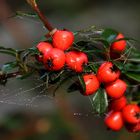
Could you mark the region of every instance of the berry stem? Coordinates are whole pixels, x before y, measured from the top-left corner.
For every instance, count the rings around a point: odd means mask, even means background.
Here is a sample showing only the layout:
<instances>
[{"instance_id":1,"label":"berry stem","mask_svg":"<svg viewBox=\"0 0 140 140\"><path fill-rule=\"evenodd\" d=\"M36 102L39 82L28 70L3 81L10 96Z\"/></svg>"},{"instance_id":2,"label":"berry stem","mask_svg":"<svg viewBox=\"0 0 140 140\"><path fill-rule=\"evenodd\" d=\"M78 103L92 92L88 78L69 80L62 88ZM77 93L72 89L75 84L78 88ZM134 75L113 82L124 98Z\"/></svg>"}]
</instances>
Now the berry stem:
<instances>
[{"instance_id":1,"label":"berry stem","mask_svg":"<svg viewBox=\"0 0 140 140\"><path fill-rule=\"evenodd\" d=\"M53 27L49 22L47 18L45 16L40 10L36 2L36 0L26 0L27 2L37 14L40 19L43 23L46 28L51 32L54 28Z\"/></svg>"}]
</instances>

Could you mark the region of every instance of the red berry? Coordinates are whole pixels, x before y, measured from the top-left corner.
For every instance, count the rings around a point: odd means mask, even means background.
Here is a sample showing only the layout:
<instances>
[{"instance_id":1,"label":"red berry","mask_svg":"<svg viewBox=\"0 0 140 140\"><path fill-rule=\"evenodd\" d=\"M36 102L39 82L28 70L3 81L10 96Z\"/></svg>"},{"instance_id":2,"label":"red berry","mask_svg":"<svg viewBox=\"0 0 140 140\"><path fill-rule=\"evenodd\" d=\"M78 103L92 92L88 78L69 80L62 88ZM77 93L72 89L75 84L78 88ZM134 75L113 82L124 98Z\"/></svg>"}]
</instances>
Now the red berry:
<instances>
[{"instance_id":1,"label":"red berry","mask_svg":"<svg viewBox=\"0 0 140 140\"><path fill-rule=\"evenodd\" d=\"M97 77L100 82L107 83L112 82L119 78L120 74L120 71L110 62L104 62L99 68L97 73Z\"/></svg>"},{"instance_id":2,"label":"red berry","mask_svg":"<svg viewBox=\"0 0 140 140\"><path fill-rule=\"evenodd\" d=\"M83 65L87 63L88 61L87 55L85 53L77 51L71 51L67 53L66 56L66 65L71 69L77 72L82 72L83 70Z\"/></svg>"},{"instance_id":3,"label":"red berry","mask_svg":"<svg viewBox=\"0 0 140 140\"><path fill-rule=\"evenodd\" d=\"M85 83L86 89L86 90L83 94L83 92L81 93L86 96L93 94L98 90L100 85L98 80L96 76L93 74L85 74L83 77Z\"/></svg>"},{"instance_id":4,"label":"red berry","mask_svg":"<svg viewBox=\"0 0 140 140\"><path fill-rule=\"evenodd\" d=\"M119 40L121 41L117 41L113 43L112 42L111 49L112 51L121 52L123 52L126 48L126 41L124 40ZM119 33L117 37L116 36L116 40L124 38L123 34Z\"/></svg>"},{"instance_id":5,"label":"red berry","mask_svg":"<svg viewBox=\"0 0 140 140\"><path fill-rule=\"evenodd\" d=\"M35 56L35 58L38 60L36 61L43 62L43 55L44 53L48 53L53 47L50 43L46 42L41 42L36 46L40 53L40 54Z\"/></svg>"},{"instance_id":6,"label":"red berry","mask_svg":"<svg viewBox=\"0 0 140 140\"><path fill-rule=\"evenodd\" d=\"M54 33L53 38L53 46L56 48L58 48L62 50L66 50L66 49L70 48L73 43L74 39L74 36L72 32L63 30L58 30Z\"/></svg>"},{"instance_id":7,"label":"red berry","mask_svg":"<svg viewBox=\"0 0 140 140\"><path fill-rule=\"evenodd\" d=\"M107 93L111 98L115 98L115 99L119 98L123 96L126 90L127 86L125 82L120 79L117 79L116 81L109 83L105 85L105 89Z\"/></svg>"},{"instance_id":8,"label":"red berry","mask_svg":"<svg viewBox=\"0 0 140 140\"><path fill-rule=\"evenodd\" d=\"M126 121L128 123L132 124L139 123L140 121L140 110L138 106L139 105L132 104L128 104L130 105L125 106L122 111L122 114L125 122Z\"/></svg>"},{"instance_id":9,"label":"red berry","mask_svg":"<svg viewBox=\"0 0 140 140\"><path fill-rule=\"evenodd\" d=\"M53 48L49 53L45 53L43 59L44 64L46 68L46 69L51 70L57 71L58 70L62 69L65 63L65 55L63 51L59 49L55 48Z\"/></svg>"},{"instance_id":10,"label":"red berry","mask_svg":"<svg viewBox=\"0 0 140 140\"><path fill-rule=\"evenodd\" d=\"M46 42L40 42L36 47L38 48L39 52L41 52L43 54L50 51L53 47L50 43Z\"/></svg>"},{"instance_id":11,"label":"red berry","mask_svg":"<svg viewBox=\"0 0 140 140\"><path fill-rule=\"evenodd\" d=\"M125 96L122 96L122 97L118 99L112 100L109 106L109 109L112 110L117 111L121 111L127 104L127 100Z\"/></svg>"},{"instance_id":12,"label":"red berry","mask_svg":"<svg viewBox=\"0 0 140 140\"><path fill-rule=\"evenodd\" d=\"M105 118L105 120L104 121L107 127L115 131L119 131L123 126L124 122L123 121L122 114L123 113L119 112L110 111Z\"/></svg>"}]
</instances>

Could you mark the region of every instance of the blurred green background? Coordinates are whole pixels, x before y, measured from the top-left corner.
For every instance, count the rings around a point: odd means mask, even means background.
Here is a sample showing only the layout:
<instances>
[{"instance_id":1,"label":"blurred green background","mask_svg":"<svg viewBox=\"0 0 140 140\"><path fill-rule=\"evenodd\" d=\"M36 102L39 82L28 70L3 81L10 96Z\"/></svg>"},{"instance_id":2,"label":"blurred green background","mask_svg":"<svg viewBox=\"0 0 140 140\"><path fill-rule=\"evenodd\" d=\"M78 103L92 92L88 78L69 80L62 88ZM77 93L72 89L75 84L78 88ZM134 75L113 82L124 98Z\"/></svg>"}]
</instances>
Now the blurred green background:
<instances>
[{"instance_id":1,"label":"blurred green background","mask_svg":"<svg viewBox=\"0 0 140 140\"><path fill-rule=\"evenodd\" d=\"M1 86L0 87L0 140L60 140L64 139L69 140L109 140L139 140L140 135L128 133L124 128L119 132L113 132L106 129L103 122L103 118L101 118L92 114L92 107L88 97L84 97L77 92L68 95L65 90L67 83L58 90L55 98L51 98L51 88L47 93L43 91L44 87L41 80L40 82L35 75L32 77L21 81L17 79L10 79L5 87ZM127 36L140 40L140 0L118 0L116 1L106 0L107 1L99 0L38 0L37 1L41 9L53 25L58 28L65 28L74 31L89 27L89 26L94 25L99 28L111 27L123 33ZM41 22L34 18L20 17L6 18L13 15L15 11L33 12L24 0L0 0L0 45L5 47L22 48L31 47L41 39L44 34L48 32L43 26ZM0 54L0 67L4 63L13 59L11 57Z\"/></svg>"}]
</instances>

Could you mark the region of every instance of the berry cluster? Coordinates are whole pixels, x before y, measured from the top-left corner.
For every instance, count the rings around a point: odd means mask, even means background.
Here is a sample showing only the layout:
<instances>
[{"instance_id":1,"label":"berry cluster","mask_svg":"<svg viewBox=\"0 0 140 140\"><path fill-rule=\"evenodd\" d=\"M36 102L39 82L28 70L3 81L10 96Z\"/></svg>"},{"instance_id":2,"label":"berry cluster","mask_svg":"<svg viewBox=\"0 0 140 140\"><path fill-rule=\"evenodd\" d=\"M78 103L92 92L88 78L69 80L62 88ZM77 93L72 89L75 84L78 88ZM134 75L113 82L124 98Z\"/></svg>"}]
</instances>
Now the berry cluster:
<instances>
[{"instance_id":1,"label":"berry cluster","mask_svg":"<svg viewBox=\"0 0 140 140\"><path fill-rule=\"evenodd\" d=\"M58 30L54 33L53 38L53 40L52 44L48 42L40 42L37 46L38 49L40 53L41 54L36 56L38 61L43 62L46 69L49 70L57 71L63 68L65 64L66 58L64 51L71 47L71 46L73 43L74 37L72 33L73 32Z\"/></svg>"},{"instance_id":2,"label":"berry cluster","mask_svg":"<svg viewBox=\"0 0 140 140\"><path fill-rule=\"evenodd\" d=\"M97 77L100 82L103 83L107 94L111 100L109 107L109 111L106 116L105 119L105 123L107 127L115 131L121 130L120 129L123 127L124 123L127 127L126 128L130 131L135 132L140 131L140 127L137 126L140 125L140 109L137 105L133 104L128 104L127 101L126 97L124 96L125 90L126 92L127 85L123 80L119 79L120 73L120 72L118 69L114 68L112 63L110 62L104 62L99 68L97 73Z\"/></svg>"},{"instance_id":3,"label":"berry cluster","mask_svg":"<svg viewBox=\"0 0 140 140\"><path fill-rule=\"evenodd\" d=\"M130 132L136 132L140 131L140 110L139 106L135 104L131 104L127 103L127 100L125 96L124 96L127 86L127 85L123 80L119 79L120 73L121 72L117 69L113 67L115 66L110 62L104 62L99 68L97 74L97 78L96 76L92 74L84 75L84 79L86 87L86 93L85 91L84 95L89 95L95 93L99 87L100 83L103 84L104 87L107 94L110 99L110 102L108 110L109 110L104 120L107 127L115 131L116 131L120 130L125 124L126 129Z\"/></svg>"},{"instance_id":4,"label":"berry cluster","mask_svg":"<svg viewBox=\"0 0 140 140\"><path fill-rule=\"evenodd\" d=\"M127 101L126 97L124 95L127 88L127 84L122 80L119 78L121 74L121 72L112 62L108 61L107 61L100 65L98 69L97 74L91 73L85 73L84 70L84 66L89 63L88 62L88 57L84 52L72 49L69 48L73 46L72 45L74 40L74 36L72 32L64 30L57 30L52 36L52 43L48 42L41 42L37 45L38 51L39 49L40 54L36 56L37 60L43 63L46 69L46 70L53 71L58 71L62 69L66 66L67 70L69 69L77 73L83 73L82 77L85 85L85 91L80 89L83 89L81 88L79 89L82 95L86 96L94 94L100 87L105 89L106 92L110 101L108 112L105 118L105 123L107 127L115 131L117 131L121 129L124 124L128 130L132 132L136 132L140 130L140 109L137 105L133 104L128 104ZM109 48L110 52L109 52L111 57L114 58L118 57L121 53L125 51L126 47L126 41L121 39L125 37L120 33L116 38L116 40L119 40L111 44L111 47Z\"/></svg>"},{"instance_id":5,"label":"berry cluster","mask_svg":"<svg viewBox=\"0 0 140 140\"><path fill-rule=\"evenodd\" d=\"M39 62L43 62L44 65L47 70L56 71L57 71L61 70L66 64L67 68L79 73L83 71L83 66L88 63L88 59L87 55L83 52L78 51L74 50L68 51L68 50L72 45L74 40L74 36L72 32L64 30L58 30L53 34L52 39L52 44L48 42L40 42L37 46L38 49L40 53L40 55L37 55L36 58Z\"/></svg>"}]
</instances>

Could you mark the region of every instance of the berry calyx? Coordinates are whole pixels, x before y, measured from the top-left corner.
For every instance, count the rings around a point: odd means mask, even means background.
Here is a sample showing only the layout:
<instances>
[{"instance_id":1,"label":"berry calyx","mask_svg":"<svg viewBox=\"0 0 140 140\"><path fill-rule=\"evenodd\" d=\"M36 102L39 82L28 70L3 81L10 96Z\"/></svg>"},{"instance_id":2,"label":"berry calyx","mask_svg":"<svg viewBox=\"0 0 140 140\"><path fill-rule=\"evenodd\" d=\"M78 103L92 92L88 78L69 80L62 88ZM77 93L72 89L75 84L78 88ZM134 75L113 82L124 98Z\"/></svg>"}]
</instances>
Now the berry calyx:
<instances>
[{"instance_id":1,"label":"berry calyx","mask_svg":"<svg viewBox=\"0 0 140 140\"><path fill-rule=\"evenodd\" d=\"M62 69L64 67L65 63L65 55L63 51L59 49L55 48L53 48L49 53L45 53L43 59L44 64L46 69L48 70L52 70L56 71Z\"/></svg>"},{"instance_id":2,"label":"berry calyx","mask_svg":"<svg viewBox=\"0 0 140 140\"><path fill-rule=\"evenodd\" d=\"M140 122L140 110L138 106L139 105L133 104L129 104L123 108L122 113L123 117L125 122L132 124L135 124Z\"/></svg>"},{"instance_id":3,"label":"berry calyx","mask_svg":"<svg viewBox=\"0 0 140 140\"><path fill-rule=\"evenodd\" d=\"M107 93L110 97L115 99L119 98L123 96L126 90L127 86L127 85L123 80L119 79L116 80L116 81L109 83L105 85L105 89Z\"/></svg>"},{"instance_id":4,"label":"berry calyx","mask_svg":"<svg viewBox=\"0 0 140 140\"><path fill-rule=\"evenodd\" d=\"M110 62L104 62L99 68L97 72L97 77L99 81L103 83L107 83L112 82L119 78L120 74L120 71Z\"/></svg>"},{"instance_id":5,"label":"berry calyx","mask_svg":"<svg viewBox=\"0 0 140 140\"><path fill-rule=\"evenodd\" d=\"M137 132L139 132L140 130L140 121L139 123L133 124L127 123L125 124L125 128L130 132L134 132L132 133Z\"/></svg>"},{"instance_id":6,"label":"berry calyx","mask_svg":"<svg viewBox=\"0 0 140 140\"><path fill-rule=\"evenodd\" d=\"M119 41L113 42L115 43L112 43L111 47L111 51L118 52L123 52L126 48L126 41L124 40L120 40L119 39L125 38L124 37L124 35L120 33L119 33L116 38L116 40L118 40L119 40Z\"/></svg>"},{"instance_id":7,"label":"berry calyx","mask_svg":"<svg viewBox=\"0 0 140 140\"><path fill-rule=\"evenodd\" d=\"M74 36L72 32L64 30L57 30L53 35L52 40L53 38L53 45L54 47L62 50L66 50L72 46L74 40Z\"/></svg>"},{"instance_id":8,"label":"berry calyx","mask_svg":"<svg viewBox=\"0 0 140 140\"><path fill-rule=\"evenodd\" d=\"M97 75L91 74L85 74L83 77L83 79L85 83L86 89L84 93L82 91L81 93L86 96L93 94L99 89L100 84L96 76Z\"/></svg>"}]
</instances>

